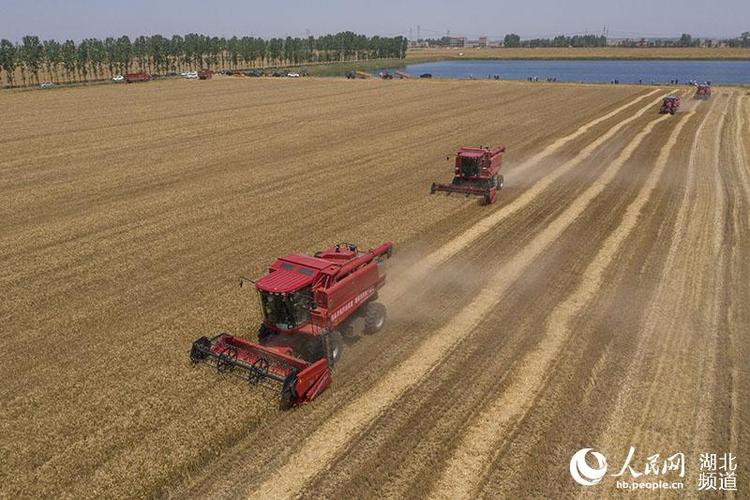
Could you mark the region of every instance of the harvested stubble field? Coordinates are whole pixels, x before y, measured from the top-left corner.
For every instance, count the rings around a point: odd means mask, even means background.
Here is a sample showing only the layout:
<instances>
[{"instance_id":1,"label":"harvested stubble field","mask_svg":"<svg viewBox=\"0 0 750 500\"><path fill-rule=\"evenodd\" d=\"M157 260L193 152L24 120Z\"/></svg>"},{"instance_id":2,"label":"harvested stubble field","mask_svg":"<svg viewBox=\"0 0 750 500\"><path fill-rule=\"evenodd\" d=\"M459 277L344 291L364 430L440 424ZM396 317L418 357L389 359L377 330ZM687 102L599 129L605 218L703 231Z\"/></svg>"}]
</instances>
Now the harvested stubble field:
<instances>
[{"instance_id":1,"label":"harvested stubble field","mask_svg":"<svg viewBox=\"0 0 750 500\"><path fill-rule=\"evenodd\" d=\"M0 352L0 497L72 496L331 497L564 497L580 492L567 471L572 452L592 445L618 463L632 444L642 464L648 454L682 452L689 458L686 490L694 494L699 452L733 452L739 456L739 485L747 487L749 395L750 249L750 97L743 91L721 88L710 102L687 102L676 116L656 115L657 102L667 89L500 82L219 79L0 94L4 123L0 144L0 284L2 288ZM189 365L186 354L193 338L226 330L252 337L259 319L254 295L237 287L239 275L260 276L275 257L293 251L310 252L341 240L372 245L392 239L398 248L382 298L389 308L389 323L379 335L351 339L330 390L307 407L280 413L275 392L249 389L246 382ZM462 145L507 144L506 187L491 208L461 197L428 196L430 182L451 178L445 157ZM589 492L598 496L615 492L610 476Z\"/></svg>"}]
</instances>

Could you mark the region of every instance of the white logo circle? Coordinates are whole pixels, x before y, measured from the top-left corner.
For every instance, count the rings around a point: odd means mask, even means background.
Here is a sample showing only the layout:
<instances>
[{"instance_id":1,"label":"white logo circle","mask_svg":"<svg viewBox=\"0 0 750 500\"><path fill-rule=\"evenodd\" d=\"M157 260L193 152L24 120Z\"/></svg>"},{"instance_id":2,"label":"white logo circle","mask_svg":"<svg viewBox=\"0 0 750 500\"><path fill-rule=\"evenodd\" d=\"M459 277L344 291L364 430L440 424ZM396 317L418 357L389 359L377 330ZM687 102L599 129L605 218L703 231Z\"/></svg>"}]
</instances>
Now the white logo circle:
<instances>
[{"instance_id":1,"label":"white logo circle","mask_svg":"<svg viewBox=\"0 0 750 500\"><path fill-rule=\"evenodd\" d=\"M591 486L599 483L607 472L607 464L606 457L601 453L594 451L590 448L584 448L575 453L570 460L570 474L577 483L584 486ZM598 464L596 468L589 466L586 460L586 455L590 452L596 460Z\"/></svg>"}]
</instances>

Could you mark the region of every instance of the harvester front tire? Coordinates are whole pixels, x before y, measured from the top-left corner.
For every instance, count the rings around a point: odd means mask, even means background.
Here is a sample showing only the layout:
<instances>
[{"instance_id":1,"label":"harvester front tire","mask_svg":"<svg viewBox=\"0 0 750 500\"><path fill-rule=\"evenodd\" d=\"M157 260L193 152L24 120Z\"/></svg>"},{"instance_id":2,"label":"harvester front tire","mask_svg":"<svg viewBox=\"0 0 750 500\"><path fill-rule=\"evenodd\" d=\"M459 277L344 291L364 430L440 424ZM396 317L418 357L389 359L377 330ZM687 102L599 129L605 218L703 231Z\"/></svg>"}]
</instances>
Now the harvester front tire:
<instances>
[{"instance_id":1,"label":"harvester front tire","mask_svg":"<svg viewBox=\"0 0 750 500\"><path fill-rule=\"evenodd\" d=\"M280 409L285 411L293 408L296 402L296 373L291 373L284 381L280 397Z\"/></svg>"},{"instance_id":2,"label":"harvester front tire","mask_svg":"<svg viewBox=\"0 0 750 500\"><path fill-rule=\"evenodd\" d=\"M501 175L499 175L497 179L497 189L500 190L504 187L504 177Z\"/></svg>"},{"instance_id":3,"label":"harvester front tire","mask_svg":"<svg viewBox=\"0 0 750 500\"><path fill-rule=\"evenodd\" d=\"M371 302L366 305L364 327L365 334L373 334L381 330L385 324L386 316L386 308L383 304L376 302Z\"/></svg>"},{"instance_id":4,"label":"harvester front tire","mask_svg":"<svg viewBox=\"0 0 750 500\"><path fill-rule=\"evenodd\" d=\"M336 330L332 330L328 335L328 357L329 363L331 367L335 366L341 358L342 356L344 345L342 336L340 332Z\"/></svg>"}]
</instances>

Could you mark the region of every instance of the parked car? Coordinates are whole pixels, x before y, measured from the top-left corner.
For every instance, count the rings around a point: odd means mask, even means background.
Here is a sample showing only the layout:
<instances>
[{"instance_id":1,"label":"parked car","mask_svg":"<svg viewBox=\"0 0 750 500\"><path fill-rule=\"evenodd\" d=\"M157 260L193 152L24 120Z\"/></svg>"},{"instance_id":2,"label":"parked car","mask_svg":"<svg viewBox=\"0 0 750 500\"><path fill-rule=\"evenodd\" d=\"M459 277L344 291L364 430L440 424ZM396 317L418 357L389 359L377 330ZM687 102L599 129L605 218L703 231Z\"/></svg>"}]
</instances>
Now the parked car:
<instances>
[{"instance_id":1,"label":"parked car","mask_svg":"<svg viewBox=\"0 0 750 500\"><path fill-rule=\"evenodd\" d=\"M197 71L190 71L185 74L185 78L190 79L198 79L199 77L199 76Z\"/></svg>"},{"instance_id":2,"label":"parked car","mask_svg":"<svg viewBox=\"0 0 750 500\"><path fill-rule=\"evenodd\" d=\"M55 86L54 82L46 81L40 83L40 88L50 88Z\"/></svg>"},{"instance_id":3,"label":"parked car","mask_svg":"<svg viewBox=\"0 0 750 500\"><path fill-rule=\"evenodd\" d=\"M126 83L146 82L150 81L155 78L150 74L142 71L135 73L129 73L124 76Z\"/></svg>"},{"instance_id":4,"label":"parked car","mask_svg":"<svg viewBox=\"0 0 750 500\"><path fill-rule=\"evenodd\" d=\"M113 76L112 81L117 82L121 82L125 81L125 77L122 75L118 75L120 74Z\"/></svg>"},{"instance_id":5,"label":"parked car","mask_svg":"<svg viewBox=\"0 0 750 500\"><path fill-rule=\"evenodd\" d=\"M287 77L295 78L299 78L300 76L300 74L296 72L289 72L288 74L287 72Z\"/></svg>"}]
</instances>

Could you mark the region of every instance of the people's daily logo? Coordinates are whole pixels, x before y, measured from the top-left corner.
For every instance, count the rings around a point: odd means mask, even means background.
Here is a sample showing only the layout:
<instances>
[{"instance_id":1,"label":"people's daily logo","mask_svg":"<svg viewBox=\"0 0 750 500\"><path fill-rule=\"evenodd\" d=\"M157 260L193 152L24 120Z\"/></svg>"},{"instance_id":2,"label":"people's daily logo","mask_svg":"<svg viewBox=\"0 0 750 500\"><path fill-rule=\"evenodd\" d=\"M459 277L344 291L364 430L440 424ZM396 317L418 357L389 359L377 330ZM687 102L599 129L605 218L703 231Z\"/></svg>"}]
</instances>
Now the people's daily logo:
<instances>
[{"instance_id":1,"label":"people's daily logo","mask_svg":"<svg viewBox=\"0 0 750 500\"><path fill-rule=\"evenodd\" d=\"M591 486L599 483L605 475L607 471L607 464L606 457L601 453L594 451L590 448L583 448L574 454L570 461L570 474L577 483L584 486ZM593 457L597 464L595 467L590 466L586 459L589 454Z\"/></svg>"}]
</instances>

